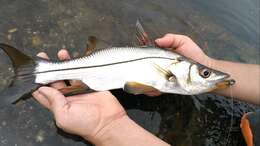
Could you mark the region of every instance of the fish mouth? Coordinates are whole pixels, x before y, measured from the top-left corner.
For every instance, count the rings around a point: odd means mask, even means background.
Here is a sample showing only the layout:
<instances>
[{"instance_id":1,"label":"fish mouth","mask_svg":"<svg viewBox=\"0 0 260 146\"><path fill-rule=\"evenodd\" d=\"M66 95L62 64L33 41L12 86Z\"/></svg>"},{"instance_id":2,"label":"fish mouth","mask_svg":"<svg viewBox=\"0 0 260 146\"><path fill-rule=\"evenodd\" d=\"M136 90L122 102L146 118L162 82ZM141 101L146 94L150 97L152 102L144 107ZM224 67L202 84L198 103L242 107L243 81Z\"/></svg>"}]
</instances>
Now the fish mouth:
<instances>
[{"instance_id":1,"label":"fish mouth","mask_svg":"<svg viewBox=\"0 0 260 146\"><path fill-rule=\"evenodd\" d=\"M220 79L216 80L215 84L215 88L218 89L224 89L229 87L235 84L235 80L233 79L229 79L230 77L230 75L226 73L221 72L219 73L222 73L222 77Z\"/></svg>"},{"instance_id":2,"label":"fish mouth","mask_svg":"<svg viewBox=\"0 0 260 146\"><path fill-rule=\"evenodd\" d=\"M220 76L219 77L215 82L216 85L222 82L228 81L226 80L231 77L230 76L230 75L226 73L220 72L216 73L218 75L216 76Z\"/></svg>"},{"instance_id":3,"label":"fish mouth","mask_svg":"<svg viewBox=\"0 0 260 146\"><path fill-rule=\"evenodd\" d=\"M233 79L229 79L230 75L225 73L223 77L217 80L216 79L215 86L209 89L210 92L218 89L225 89L235 84L236 81Z\"/></svg>"},{"instance_id":4,"label":"fish mouth","mask_svg":"<svg viewBox=\"0 0 260 146\"><path fill-rule=\"evenodd\" d=\"M218 89L224 89L229 87L235 84L235 80L233 79L227 79L229 80L224 80L219 82L215 84L217 90Z\"/></svg>"}]
</instances>

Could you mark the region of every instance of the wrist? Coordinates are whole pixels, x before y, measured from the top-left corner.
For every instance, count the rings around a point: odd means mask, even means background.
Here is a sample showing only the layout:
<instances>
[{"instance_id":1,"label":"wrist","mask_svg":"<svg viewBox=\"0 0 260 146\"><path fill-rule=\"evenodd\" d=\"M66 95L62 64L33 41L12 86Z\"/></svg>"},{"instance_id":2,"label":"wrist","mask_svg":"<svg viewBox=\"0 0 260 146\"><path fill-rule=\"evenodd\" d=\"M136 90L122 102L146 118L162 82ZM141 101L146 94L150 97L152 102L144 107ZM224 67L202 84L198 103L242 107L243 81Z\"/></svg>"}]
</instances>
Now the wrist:
<instances>
[{"instance_id":1,"label":"wrist","mask_svg":"<svg viewBox=\"0 0 260 146\"><path fill-rule=\"evenodd\" d=\"M93 140L91 140L92 143L96 145L106 145L112 143L113 140L118 138L124 130L125 129L132 126L132 120L126 115L123 116L113 121L109 124L104 127L98 132L97 133L93 138Z\"/></svg>"},{"instance_id":2,"label":"wrist","mask_svg":"<svg viewBox=\"0 0 260 146\"><path fill-rule=\"evenodd\" d=\"M139 146L168 146L170 145L166 143L152 134L147 131L138 125L133 121L126 115L125 115L120 118L112 122L96 134L93 143L97 146L117 145L126 146L138 145Z\"/></svg>"}]
</instances>

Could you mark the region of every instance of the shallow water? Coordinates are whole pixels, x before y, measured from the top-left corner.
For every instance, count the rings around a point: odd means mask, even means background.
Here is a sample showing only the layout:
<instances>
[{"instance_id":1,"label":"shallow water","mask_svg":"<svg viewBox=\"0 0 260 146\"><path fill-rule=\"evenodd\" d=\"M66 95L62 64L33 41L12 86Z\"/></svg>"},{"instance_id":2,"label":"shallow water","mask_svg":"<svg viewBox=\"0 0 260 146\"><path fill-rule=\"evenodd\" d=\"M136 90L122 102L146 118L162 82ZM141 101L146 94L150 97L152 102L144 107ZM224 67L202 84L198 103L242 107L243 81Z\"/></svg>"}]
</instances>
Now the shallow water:
<instances>
[{"instance_id":1,"label":"shallow water","mask_svg":"<svg viewBox=\"0 0 260 146\"><path fill-rule=\"evenodd\" d=\"M216 1L210 0L142 0L134 0L130 1L124 0L109 0L105 1L99 0L94 1L88 0L29 0L25 1L13 0L0 0L0 42L4 42L14 46L32 56L41 51L47 51L52 58L56 58L56 53L59 48L66 47L76 58L83 52L88 36L93 35L103 40L99 43L99 47L110 46L123 46L131 44L135 22L137 18L141 18L150 33L156 38L168 32L179 33L188 35L200 45L206 53L213 57L228 60L259 64L259 0L253 0L231 0L220 0ZM112 91L127 110L128 114L139 124L166 141L176 146L189 145L222 146L226 144L237 146L244 145L239 128L239 120L243 112L255 110L252 106L244 103L235 101L233 110L231 100L226 98L207 94L196 96L165 95L154 98L126 94L120 90ZM31 99L19 104L16 108L9 107L0 110L0 145L28 145L62 145L67 146L71 145L78 146L88 145L78 137L72 136L57 130L49 112L42 108ZM1 87L8 84L11 70L5 69L11 67L10 62L1 51L0 60L0 83ZM230 123L233 114L233 124ZM231 132L229 130L231 124Z\"/></svg>"}]
</instances>

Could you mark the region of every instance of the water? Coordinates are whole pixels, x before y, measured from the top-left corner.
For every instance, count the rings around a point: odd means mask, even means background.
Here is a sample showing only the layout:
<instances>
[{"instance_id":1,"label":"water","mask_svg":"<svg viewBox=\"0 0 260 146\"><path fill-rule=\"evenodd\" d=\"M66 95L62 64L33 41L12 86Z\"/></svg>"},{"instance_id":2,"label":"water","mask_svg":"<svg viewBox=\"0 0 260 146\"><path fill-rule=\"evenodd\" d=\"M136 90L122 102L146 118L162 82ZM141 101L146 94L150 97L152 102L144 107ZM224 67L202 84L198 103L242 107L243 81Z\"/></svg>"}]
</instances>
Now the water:
<instances>
[{"instance_id":1,"label":"water","mask_svg":"<svg viewBox=\"0 0 260 146\"><path fill-rule=\"evenodd\" d=\"M259 64L259 0L220 0L216 1L210 0L163 0L134 0L130 1L124 0L109 0L105 1L99 0L94 1L88 0L29 0L25 1L13 0L0 0L0 42L8 43L33 56L40 51L47 51L52 58L56 58L56 53L60 47L66 47L76 57L83 52L88 36L93 35L103 40L99 43L99 47L110 46L123 46L131 44L135 22L137 18L141 18L150 33L156 38L168 32L186 34L196 41L208 55L217 58L234 61ZM231 108L232 102L226 98L207 94L196 96L165 95L154 98L126 94L120 90L113 91L129 114L137 123L164 140L176 146L189 145L221 146L225 145L232 114L234 114L234 120L228 145L240 146L244 145L239 128L239 120L243 112L255 110L253 106L240 102L234 101L234 109ZM0 110L0 145L6 146L15 145L51 145L77 146L90 145L78 137L72 136L56 129L50 113L38 105L34 100L31 99L19 104L16 108L6 108ZM8 85L10 71L6 70L10 65L10 61L0 52L1 60L0 64L1 74L0 86Z\"/></svg>"}]
</instances>

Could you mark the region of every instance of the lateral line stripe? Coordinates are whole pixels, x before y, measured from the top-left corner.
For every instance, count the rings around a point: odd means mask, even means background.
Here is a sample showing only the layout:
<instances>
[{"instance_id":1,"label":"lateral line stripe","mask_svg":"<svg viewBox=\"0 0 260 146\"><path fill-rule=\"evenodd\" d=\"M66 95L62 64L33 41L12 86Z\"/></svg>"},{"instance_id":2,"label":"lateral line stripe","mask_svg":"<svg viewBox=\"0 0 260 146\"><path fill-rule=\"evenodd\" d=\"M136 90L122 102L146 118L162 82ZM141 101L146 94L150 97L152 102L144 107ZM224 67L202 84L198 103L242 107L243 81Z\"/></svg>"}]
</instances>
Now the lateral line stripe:
<instances>
[{"instance_id":1,"label":"lateral line stripe","mask_svg":"<svg viewBox=\"0 0 260 146\"><path fill-rule=\"evenodd\" d=\"M143 57L145 58L141 58L130 60L118 62L105 64L98 65L88 66L81 67L69 68L65 69L53 70L38 72L34 72L34 74L38 74L52 72L59 71L74 70L78 69L91 68L101 67L113 65L127 63L141 60L148 59L158 59L156 58L160 59L164 59L175 60L175 59L164 57Z\"/></svg>"}]
</instances>

